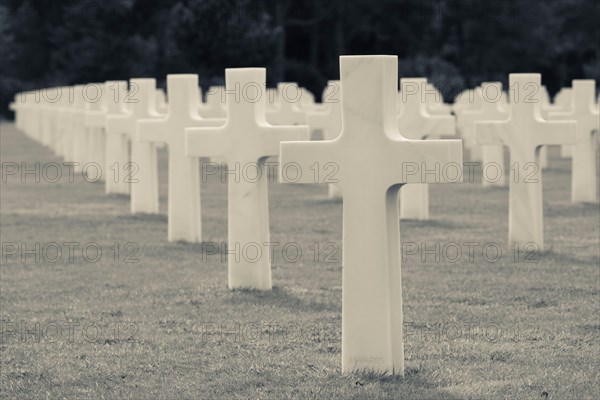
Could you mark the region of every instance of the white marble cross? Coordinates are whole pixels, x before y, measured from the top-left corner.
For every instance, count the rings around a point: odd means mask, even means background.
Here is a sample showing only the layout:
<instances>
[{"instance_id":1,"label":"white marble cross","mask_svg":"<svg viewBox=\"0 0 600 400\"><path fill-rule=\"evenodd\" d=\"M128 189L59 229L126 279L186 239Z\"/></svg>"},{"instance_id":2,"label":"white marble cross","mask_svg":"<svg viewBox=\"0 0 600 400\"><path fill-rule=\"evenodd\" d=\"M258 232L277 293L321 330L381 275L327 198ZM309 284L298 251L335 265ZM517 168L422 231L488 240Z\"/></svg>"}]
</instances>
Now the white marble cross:
<instances>
[{"instance_id":1,"label":"white marble cross","mask_svg":"<svg viewBox=\"0 0 600 400\"><path fill-rule=\"evenodd\" d=\"M553 105L548 111L559 111L563 112L568 111L572 109L574 100L572 87L564 87L555 95ZM568 158L572 156L572 149L571 145L562 145L560 153L561 157Z\"/></svg>"},{"instance_id":2,"label":"white marble cross","mask_svg":"<svg viewBox=\"0 0 600 400\"><path fill-rule=\"evenodd\" d=\"M157 87L156 92L156 105L157 103L156 109L159 113L166 114L168 113L169 107L167 100L166 95L163 89Z\"/></svg>"},{"instance_id":3,"label":"white marble cross","mask_svg":"<svg viewBox=\"0 0 600 400\"><path fill-rule=\"evenodd\" d=\"M53 146L55 153L66 161L67 159L66 153L68 150L66 145L67 127L67 118L70 106L69 97L69 87L60 87L60 97L56 104Z\"/></svg>"},{"instance_id":4,"label":"white marble cross","mask_svg":"<svg viewBox=\"0 0 600 400\"><path fill-rule=\"evenodd\" d=\"M39 109L39 138L42 144L50 148L52 147L53 143L53 135L52 130L53 126L54 106L53 102L49 101L48 91L53 89L46 88L39 91L42 94L38 105Z\"/></svg>"},{"instance_id":5,"label":"white marble cross","mask_svg":"<svg viewBox=\"0 0 600 400\"><path fill-rule=\"evenodd\" d=\"M426 83L425 88L425 92L424 97L427 104L427 111L432 115L449 115L452 113L452 109L450 105L444 103L444 99L442 93L438 90L436 86L430 83Z\"/></svg>"},{"instance_id":6,"label":"white marble cross","mask_svg":"<svg viewBox=\"0 0 600 400\"><path fill-rule=\"evenodd\" d=\"M71 120L70 125L73 150L71 162L72 161L76 163L73 168L75 172L81 172L87 162L87 140L85 126L85 108L86 101L84 97L84 93L85 85L75 85L73 92L73 107L71 108L70 117Z\"/></svg>"},{"instance_id":7,"label":"white marble cross","mask_svg":"<svg viewBox=\"0 0 600 400\"><path fill-rule=\"evenodd\" d=\"M106 135L105 131L107 107L106 103L109 99L109 94L104 83L95 83L86 85L85 94L88 100L86 103L85 121L87 148L87 158L89 162L97 163L101 170L105 167L106 161ZM106 171L101 171L104 176Z\"/></svg>"},{"instance_id":8,"label":"white marble cross","mask_svg":"<svg viewBox=\"0 0 600 400\"><path fill-rule=\"evenodd\" d=\"M501 82L483 82L477 90L479 90L483 99L482 107L478 116L473 121L473 131L475 121L491 121L506 120L509 115L509 110L502 105L503 94ZM484 187L496 186L501 187L506 185L506 181L504 161L504 149L503 145L481 145L482 169L483 176L482 183Z\"/></svg>"},{"instance_id":9,"label":"white marble cross","mask_svg":"<svg viewBox=\"0 0 600 400\"><path fill-rule=\"evenodd\" d=\"M210 127L224 124L225 119L204 119L198 114L200 100L198 90L198 76L191 74L175 74L167 76L167 86L169 102L168 113L165 118L158 119L154 118L138 120L138 140L159 143L163 142L167 144L168 156L168 241L202 242L200 195L200 167L198 158L186 156L185 147L185 129L191 127Z\"/></svg>"},{"instance_id":10,"label":"white marble cross","mask_svg":"<svg viewBox=\"0 0 600 400\"><path fill-rule=\"evenodd\" d=\"M511 102L509 119L502 121L476 122L476 136L478 144L503 144L509 148L512 174L509 185L509 244L517 243L524 246L535 246L541 251L544 247L542 187L542 176L539 164L540 147L544 145L556 145L572 143L575 135L575 123L567 122L549 122L543 119L540 112L539 89L541 82L541 74L510 74Z\"/></svg>"},{"instance_id":11,"label":"white marble cross","mask_svg":"<svg viewBox=\"0 0 600 400\"><path fill-rule=\"evenodd\" d=\"M548 115L548 113L552 110L554 106L551 101L549 93L546 86L542 85L540 89L540 112L542 117L546 119L547 119Z\"/></svg>"},{"instance_id":12,"label":"white marble cross","mask_svg":"<svg viewBox=\"0 0 600 400\"><path fill-rule=\"evenodd\" d=\"M456 131L455 117L453 115L431 114L428 99L438 93L429 87L425 78L401 78L400 83L399 109L398 122L398 130L404 138L415 140L422 140L433 137L446 136L453 136ZM405 184L400 191L399 203L401 219L429 220L429 187L427 183Z\"/></svg>"},{"instance_id":13,"label":"white marble cross","mask_svg":"<svg viewBox=\"0 0 600 400\"><path fill-rule=\"evenodd\" d=\"M306 110L306 117L310 130L311 140L322 140L325 135L329 135L338 130L338 125L341 133L341 111L340 94L341 86L339 80L329 80L322 93L322 98L321 103L315 103L311 108ZM337 115L338 119L330 120L332 115ZM316 137L315 133L320 132L322 137ZM338 110L333 110L332 107L338 107Z\"/></svg>"},{"instance_id":14,"label":"white marble cross","mask_svg":"<svg viewBox=\"0 0 600 400\"><path fill-rule=\"evenodd\" d=\"M542 118L547 119L547 113L550 106L550 98L546 86L542 85L540 89L540 114ZM549 165L548 148L547 146L543 146L540 150L539 159L540 167L545 170Z\"/></svg>"},{"instance_id":15,"label":"white marble cross","mask_svg":"<svg viewBox=\"0 0 600 400\"><path fill-rule=\"evenodd\" d=\"M36 96L37 96L34 92L28 91L30 92L21 92L15 95L15 99L13 107L15 111L16 127L24 133L29 136L33 135L30 130L30 112L33 106L32 103L36 101Z\"/></svg>"},{"instance_id":16,"label":"white marble cross","mask_svg":"<svg viewBox=\"0 0 600 400\"><path fill-rule=\"evenodd\" d=\"M302 89L295 83L286 82L277 84L278 101L279 107L272 111L267 110L266 116L268 124L275 125L302 125L306 124L306 112L300 108L302 97L305 95Z\"/></svg>"},{"instance_id":17,"label":"white marble cross","mask_svg":"<svg viewBox=\"0 0 600 400\"><path fill-rule=\"evenodd\" d=\"M267 88L266 93L267 91L266 100L266 113L276 112L280 107L280 99L278 95L278 91L277 88Z\"/></svg>"},{"instance_id":18,"label":"white marble cross","mask_svg":"<svg viewBox=\"0 0 600 400\"><path fill-rule=\"evenodd\" d=\"M304 87L300 88L302 94L297 104L298 109L307 113L307 114L313 111L321 111L328 107L323 103L316 103L314 94Z\"/></svg>"},{"instance_id":19,"label":"white marble cross","mask_svg":"<svg viewBox=\"0 0 600 400\"><path fill-rule=\"evenodd\" d=\"M40 140L42 144L51 149L53 145L53 134L54 116L55 104L51 99L57 98L57 96L55 88L45 88L39 91L42 93L39 105L39 123L40 121L39 130Z\"/></svg>"},{"instance_id":20,"label":"white marble cross","mask_svg":"<svg viewBox=\"0 0 600 400\"><path fill-rule=\"evenodd\" d=\"M269 244L268 191L267 169L264 163L267 157L279 155L279 143L285 140L308 140L308 126L270 126L265 119L266 70L262 68L240 68L238 69L226 69L227 107L227 121L224 126L209 128L186 128L186 151L188 155L196 157L215 156L224 158L227 164L228 180L228 265L229 271L228 282L229 288L252 288L266 290L272 289Z\"/></svg>"},{"instance_id":21,"label":"white marble cross","mask_svg":"<svg viewBox=\"0 0 600 400\"><path fill-rule=\"evenodd\" d=\"M126 195L130 194L130 180L131 182L130 170L129 139L121 129L121 122L128 116L130 112L127 107L129 103L125 103L125 99L129 97L127 85L127 81L105 81L106 95L106 113L104 117L104 124L106 136L104 173L105 177L105 194L121 194ZM114 120L110 124L108 120Z\"/></svg>"},{"instance_id":22,"label":"white marble cross","mask_svg":"<svg viewBox=\"0 0 600 400\"><path fill-rule=\"evenodd\" d=\"M484 100L481 92L478 88L474 88L472 92L468 92L467 94L473 101L467 106L459 107L458 104L454 111L456 117L457 131L464 140L463 143L465 148L469 150L469 160L473 162L477 161L481 161L481 147L476 144L474 132L474 127L473 123L481 112Z\"/></svg>"},{"instance_id":23,"label":"white marble cross","mask_svg":"<svg viewBox=\"0 0 600 400\"><path fill-rule=\"evenodd\" d=\"M464 110L473 108L479 106L475 102L475 89L465 89L454 98L454 103L450 106L455 115Z\"/></svg>"},{"instance_id":24,"label":"white marble cross","mask_svg":"<svg viewBox=\"0 0 600 400\"><path fill-rule=\"evenodd\" d=\"M74 141L72 125L73 125L73 118L75 106L74 95L75 86L70 86L66 88L68 93L64 100L65 104L61 111L61 142L62 151L61 151L64 161L71 162L75 161Z\"/></svg>"},{"instance_id":25,"label":"white marble cross","mask_svg":"<svg viewBox=\"0 0 600 400\"><path fill-rule=\"evenodd\" d=\"M206 118L226 118L227 112L225 101L225 88L222 86L211 86L206 93L206 103L199 103L199 113L201 117ZM201 99L201 92L199 92L199 96Z\"/></svg>"},{"instance_id":26,"label":"white marble cross","mask_svg":"<svg viewBox=\"0 0 600 400\"><path fill-rule=\"evenodd\" d=\"M572 202L598 202L597 187L597 165L596 152L598 143L594 132L598 130L600 118L595 102L595 80L572 80L573 106L569 111L550 111L547 119L577 121L575 144L571 148L572 163L571 196Z\"/></svg>"},{"instance_id":27,"label":"white marble cross","mask_svg":"<svg viewBox=\"0 0 600 400\"><path fill-rule=\"evenodd\" d=\"M283 182L303 183L324 182L330 177L322 173L314 176L315 167L337 166L340 170L332 177L338 180L344 197L343 224L342 372L374 370L380 373L404 374L402 295L400 260L400 236L397 200L399 187L404 183L442 182L450 173L430 174L423 173L441 166L442 171L451 164L456 174L456 181L462 181L462 146L459 140L407 140L398 132L396 110L398 75L397 56L341 56L340 60L343 126L341 135L333 141L282 142L281 147L281 164L280 177Z\"/></svg>"},{"instance_id":28,"label":"white marble cross","mask_svg":"<svg viewBox=\"0 0 600 400\"><path fill-rule=\"evenodd\" d=\"M124 114L107 116L107 133L112 134L123 133L130 144L130 162L125 165L125 176L119 178L130 184L131 197L130 202L131 213L159 213L159 207L157 149L155 144L137 140L137 121L141 119L158 118L164 116L156 111L156 88L155 79L142 78L138 79L131 79L129 92L124 102L130 105L129 113ZM124 168L119 166L122 173Z\"/></svg>"},{"instance_id":29,"label":"white marble cross","mask_svg":"<svg viewBox=\"0 0 600 400\"><path fill-rule=\"evenodd\" d=\"M321 130L323 140L333 140L338 137L342 130L341 88L340 81L328 81L328 84L323 93L323 104L329 105L327 110L308 112L307 117L307 122L311 130ZM333 183L329 183L328 197L332 199L338 199L342 198L341 192L338 186Z\"/></svg>"}]
</instances>

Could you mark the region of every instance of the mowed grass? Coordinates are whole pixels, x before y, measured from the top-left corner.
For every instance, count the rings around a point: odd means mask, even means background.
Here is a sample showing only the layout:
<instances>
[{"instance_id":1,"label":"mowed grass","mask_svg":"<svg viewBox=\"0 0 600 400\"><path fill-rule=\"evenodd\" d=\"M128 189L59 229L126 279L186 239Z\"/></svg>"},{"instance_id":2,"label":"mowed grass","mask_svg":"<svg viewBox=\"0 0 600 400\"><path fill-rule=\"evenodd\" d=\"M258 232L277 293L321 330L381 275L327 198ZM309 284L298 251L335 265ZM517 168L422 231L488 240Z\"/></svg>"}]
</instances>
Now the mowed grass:
<instances>
[{"instance_id":1,"label":"mowed grass","mask_svg":"<svg viewBox=\"0 0 600 400\"><path fill-rule=\"evenodd\" d=\"M160 151L161 216L131 216L127 197L105 195L102 183L88 183L77 174L74 182L35 182L35 177L8 176L1 186L1 238L3 246L24 243L28 249L52 243L78 242L79 246L72 263L65 254L54 264L52 249L36 263L34 254L3 255L0 280L1 365L0 397L13 399L50 398L162 399L263 398L406 398L565 399L600 398L599 206L570 204L570 162L551 150L551 167L544 171L544 193L546 252L532 255L534 262L525 262L526 252L517 254L507 242L508 189L482 189L478 172L471 183L431 186L431 222L401 221L401 235L404 245L402 272L404 305L406 374L403 379L370 373L341 375L341 245L342 203L326 199L326 186L270 184L271 241L281 243L274 251L273 270L274 289L270 292L227 289L227 264L223 254L208 255L204 244L167 243L166 196L166 152ZM227 237L226 186L214 177L202 185L203 234L207 242L224 243ZM1 155L3 164L26 162L29 168L61 160L8 124L1 124ZM102 245L102 257L95 263L93 247L86 260L79 249L90 242ZM137 244L136 263L125 263L129 242ZM436 254L411 253L424 246ZM471 260L467 246L476 246ZM496 246L501 246L502 256L496 257ZM121 249L115 257L114 243ZM481 252L487 244L487 259Z\"/></svg>"}]
</instances>

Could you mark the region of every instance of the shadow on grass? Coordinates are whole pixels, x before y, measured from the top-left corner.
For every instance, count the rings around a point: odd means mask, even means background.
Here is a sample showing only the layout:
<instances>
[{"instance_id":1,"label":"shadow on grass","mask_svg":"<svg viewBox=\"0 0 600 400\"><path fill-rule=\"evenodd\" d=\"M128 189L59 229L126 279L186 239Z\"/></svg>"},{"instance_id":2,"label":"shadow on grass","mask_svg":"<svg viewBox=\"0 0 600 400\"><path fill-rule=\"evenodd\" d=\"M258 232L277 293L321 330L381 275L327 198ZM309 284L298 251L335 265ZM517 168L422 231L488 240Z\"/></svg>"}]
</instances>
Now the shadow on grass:
<instances>
[{"instance_id":1,"label":"shadow on grass","mask_svg":"<svg viewBox=\"0 0 600 400\"><path fill-rule=\"evenodd\" d=\"M106 194L107 198L122 201L129 201L130 199L130 195L126 194L122 194L112 193L110 194Z\"/></svg>"},{"instance_id":2,"label":"shadow on grass","mask_svg":"<svg viewBox=\"0 0 600 400\"><path fill-rule=\"evenodd\" d=\"M485 193L485 192L490 193L507 193L509 189L509 187L507 183L506 185L502 186L481 186L482 191Z\"/></svg>"},{"instance_id":3,"label":"shadow on grass","mask_svg":"<svg viewBox=\"0 0 600 400\"><path fill-rule=\"evenodd\" d=\"M271 291L265 291L253 289L235 289L231 291L229 296L225 299L225 303L232 304L248 304L264 306L270 306L280 308L290 309L296 312L320 312L324 311L335 312L341 312L341 305L330 304L313 300L308 293L305 299L289 292L287 289L276 286L274 286Z\"/></svg>"},{"instance_id":4,"label":"shadow on grass","mask_svg":"<svg viewBox=\"0 0 600 400\"><path fill-rule=\"evenodd\" d=\"M586 258L579 258L575 257L570 254L560 253L554 251L553 248L550 248L540 252L536 258L539 260L542 260L546 262L551 262L562 265L592 266L596 266L600 264L600 258L596 255Z\"/></svg>"},{"instance_id":5,"label":"shadow on grass","mask_svg":"<svg viewBox=\"0 0 600 400\"><path fill-rule=\"evenodd\" d=\"M323 198L319 198L312 201L311 202L312 204L319 205L330 205L334 204L335 205L339 205L343 204L343 199L341 198L329 198L325 197Z\"/></svg>"},{"instance_id":6,"label":"shadow on grass","mask_svg":"<svg viewBox=\"0 0 600 400\"><path fill-rule=\"evenodd\" d=\"M169 217L165 214L157 214L139 213L136 214L130 214L122 216L120 218L128 220L140 221L155 222L167 222Z\"/></svg>"},{"instance_id":7,"label":"shadow on grass","mask_svg":"<svg viewBox=\"0 0 600 400\"><path fill-rule=\"evenodd\" d=\"M565 217L569 218L576 217L589 217L594 216L597 220L599 211L600 211L598 203L585 203L569 204L567 207L563 204L544 204L544 217Z\"/></svg>"},{"instance_id":8,"label":"shadow on grass","mask_svg":"<svg viewBox=\"0 0 600 400\"><path fill-rule=\"evenodd\" d=\"M455 222L447 220L434 219L428 220L402 219L401 218L400 222L404 227L425 228L430 228L451 229L453 230L458 229L467 229L471 227L463 221L459 222Z\"/></svg>"},{"instance_id":9,"label":"shadow on grass","mask_svg":"<svg viewBox=\"0 0 600 400\"><path fill-rule=\"evenodd\" d=\"M459 399L459 398L439 388L446 383L438 381L436 372L432 373L425 370L423 366L414 367L407 366L403 377L396 375L392 375L387 372L363 371L358 371L346 376L357 389L357 393L352 398L362 398L369 395L366 391L375 386L386 394L385 398L404 398L435 399Z\"/></svg>"}]
</instances>

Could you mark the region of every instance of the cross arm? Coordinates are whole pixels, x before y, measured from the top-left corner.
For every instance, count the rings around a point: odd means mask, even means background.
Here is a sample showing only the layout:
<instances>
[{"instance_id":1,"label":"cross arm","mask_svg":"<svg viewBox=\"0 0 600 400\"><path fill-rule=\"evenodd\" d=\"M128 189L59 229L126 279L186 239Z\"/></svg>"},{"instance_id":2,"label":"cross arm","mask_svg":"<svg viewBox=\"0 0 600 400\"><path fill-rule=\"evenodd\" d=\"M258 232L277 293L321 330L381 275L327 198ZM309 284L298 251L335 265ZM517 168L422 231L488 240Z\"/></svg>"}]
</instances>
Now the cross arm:
<instances>
[{"instance_id":1,"label":"cross arm","mask_svg":"<svg viewBox=\"0 0 600 400\"><path fill-rule=\"evenodd\" d=\"M201 127L185 128L185 147L187 156L198 157L204 157L217 156L227 158L227 151L230 146L230 136L227 131L226 126L212 127Z\"/></svg>"},{"instance_id":2,"label":"cross arm","mask_svg":"<svg viewBox=\"0 0 600 400\"><path fill-rule=\"evenodd\" d=\"M309 141L309 128L305 125L301 125L299 126L266 126L259 131L257 141L260 143L264 143L264 152L265 156L275 156L279 154L280 150L280 143L290 141Z\"/></svg>"},{"instance_id":3,"label":"cross arm","mask_svg":"<svg viewBox=\"0 0 600 400\"><path fill-rule=\"evenodd\" d=\"M337 166L336 170L343 171L343 168L340 166L341 160L338 156L336 146L337 140L331 141L285 141L280 143L280 166L279 177L281 183L324 183L327 178L327 174L319 173L329 165Z\"/></svg>"},{"instance_id":4,"label":"cross arm","mask_svg":"<svg viewBox=\"0 0 600 400\"><path fill-rule=\"evenodd\" d=\"M216 118L192 118L192 122L190 122L190 127L216 127L225 125L227 121L225 118L218 118L214 117Z\"/></svg>"},{"instance_id":5,"label":"cross arm","mask_svg":"<svg viewBox=\"0 0 600 400\"><path fill-rule=\"evenodd\" d=\"M105 124L106 119L106 115L105 112L99 111L88 111L85 116L85 125L89 127L103 127Z\"/></svg>"},{"instance_id":6,"label":"cross arm","mask_svg":"<svg viewBox=\"0 0 600 400\"><path fill-rule=\"evenodd\" d=\"M461 182L463 158L462 149L462 140L406 140L398 141L386 148L387 155L383 155L382 159L393 160L388 168L384 169L384 180L390 185L398 183L442 183ZM401 179L397 178L401 173Z\"/></svg>"},{"instance_id":7,"label":"cross arm","mask_svg":"<svg viewBox=\"0 0 600 400\"><path fill-rule=\"evenodd\" d=\"M137 121L137 140L145 142L168 142L170 132L167 132L167 128L166 125L167 119L142 119Z\"/></svg>"},{"instance_id":8,"label":"cross arm","mask_svg":"<svg viewBox=\"0 0 600 400\"><path fill-rule=\"evenodd\" d=\"M401 135L407 138L414 139L420 139L432 136L455 135L456 129L455 119L454 116L447 116L438 115L434 116L430 116L416 120L411 123L406 124L402 116L398 118L398 129Z\"/></svg>"},{"instance_id":9,"label":"cross arm","mask_svg":"<svg viewBox=\"0 0 600 400\"><path fill-rule=\"evenodd\" d=\"M505 129L506 123L505 121L476 121L475 124L475 140L477 144L484 145L502 145L501 132Z\"/></svg>"},{"instance_id":10,"label":"cross arm","mask_svg":"<svg viewBox=\"0 0 600 400\"><path fill-rule=\"evenodd\" d=\"M574 120L576 119L574 110L569 110L565 111L551 111L547 113L547 119L550 120Z\"/></svg>"},{"instance_id":11,"label":"cross arm","mask_svg":"<svg viewBox=\"0 0 600 400\"><path fill-rule=\"evenodd\" d=\"M126 114L121 115L111 115L107 116L106 121L106 130L108 134L119 134L128 132L131 125L131 116Z\"/></svg>"},{"instance_id":12,"label":"cross arm","mask_svg":"<svg viewBox=\"0 0 600 400\"><path fill-rule=\"evenodd\" d=\"M307 125L312 129L324 129L327 125L330 119L332 118L331 113L327 112L316 112L307 114Z\"/></svg>"},{"instance_id":13,"label":"cross arm","mask_svg":"<svg viewBox=\"0 0 600 400\"><path fill-rule=\"evenodd\" d=\"M571 144L575 143L576 137L576 121L545 121L538 123L542 125L540 130L535 137L535 145L554 145Z\"/></svg>"}]
</instances>

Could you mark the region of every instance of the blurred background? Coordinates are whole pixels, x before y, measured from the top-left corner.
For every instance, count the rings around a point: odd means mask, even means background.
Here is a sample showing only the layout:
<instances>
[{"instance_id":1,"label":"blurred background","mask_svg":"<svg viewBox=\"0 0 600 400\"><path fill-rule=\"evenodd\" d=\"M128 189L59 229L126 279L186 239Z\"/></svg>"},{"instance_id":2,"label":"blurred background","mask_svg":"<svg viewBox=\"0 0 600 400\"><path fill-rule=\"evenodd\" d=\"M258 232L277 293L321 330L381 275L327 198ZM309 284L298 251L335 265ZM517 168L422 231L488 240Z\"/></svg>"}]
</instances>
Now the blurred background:
<instances>
[{"instance_id":1,"label":"blurred background","mask_svg":"<svg viewBox=\"0 0 600 400\"><path fill-rule=\"evenodd\" d=\"M0 4L0 44L1 108L3 116L12 117L6 106L16 92L44 87L139 77L155 77L162 87L167 73L197 73L203 87L224 83L224 69L228 67L267 67L268 86L281 81L294 81L309 89L319 98L327 80L339 78L338 56L345 54L398 54L400 76L426 76L441 89L447 101L464 88L476 86L483 81L506 81L509 72L541 72L544 83L552 94L575 78L600 79L600 0L302 0L2 0Z\"/></svg>"}]
</instances>

